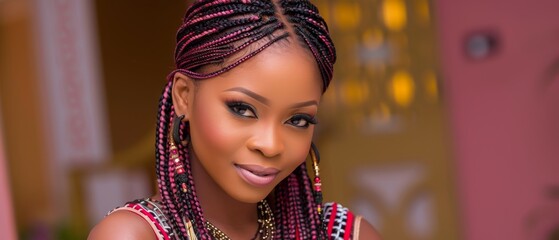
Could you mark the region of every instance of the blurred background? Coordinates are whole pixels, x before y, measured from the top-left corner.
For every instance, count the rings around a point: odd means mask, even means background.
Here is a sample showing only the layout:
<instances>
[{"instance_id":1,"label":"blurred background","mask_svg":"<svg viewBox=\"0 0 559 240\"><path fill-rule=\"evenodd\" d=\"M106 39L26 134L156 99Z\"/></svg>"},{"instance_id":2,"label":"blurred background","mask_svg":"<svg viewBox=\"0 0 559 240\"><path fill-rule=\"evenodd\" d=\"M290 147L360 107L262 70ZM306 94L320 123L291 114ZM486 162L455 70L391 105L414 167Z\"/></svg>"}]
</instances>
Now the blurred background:
<instances>
[{"instance_id":1,"label":"blurred background","mask_svg":"<svg viewBox=\"0 0 559 240\"><path fill-rule=\"evenodd\" d=\"M316 4L329 24L338 52L334 81L323 100L317 139L322 158L321 171L326 201L339 201L370 221L387 240L461 239L468 240L559 240L559 13L559 0L316 0ZM151 195L154 191L154 129L158 99L167 75L173 68L174 36L187 5L186 1L111 0L0 0L0 239L85 239L90 228L110 210L129 200Z\"/></svg>"}]
</instances>

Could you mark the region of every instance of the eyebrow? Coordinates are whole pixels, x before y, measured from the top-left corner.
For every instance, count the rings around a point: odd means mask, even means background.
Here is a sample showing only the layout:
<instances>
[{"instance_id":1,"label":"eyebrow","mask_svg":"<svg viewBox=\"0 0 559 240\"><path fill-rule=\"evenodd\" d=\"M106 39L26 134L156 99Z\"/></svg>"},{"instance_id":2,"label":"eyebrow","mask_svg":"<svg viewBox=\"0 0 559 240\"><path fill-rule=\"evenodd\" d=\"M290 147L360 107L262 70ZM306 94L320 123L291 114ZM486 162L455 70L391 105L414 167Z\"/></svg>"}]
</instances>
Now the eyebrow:
<instances>
[{"instance_id":1,"label":"eyebrow","mask_svg":"<svg viewBox=\"0 0 559 240\"><path fill-rule=\"evenodd\" d=\"M233 88L228 89L225 91L235 91L243 93L256 100L268 106L269 104L269 100L266 98L260 95L245 88L239 87L235 87Z\"/></svg>"},{"instance_id":2,"label":"eyebrow","mask_svg":"<svg viewBox=\"0 0 559 240\"><path fill-rule=\"evenodd\" d=\"M314 100L311 100L309 101L293 104L290 108L301 108L303 107L315 105L318 106L318 102Z\"/></svg>"},{"instance_id":3,"label":"eyebrow","mask_svg":"<svg viewBox=\"0 0 559 240\"><path fill-rule=\"evenodd\" d=\"M225 90L226 91L234 91L243 93L252 98L264 104L265 105L269 106L269 104L270 100L256 93L245 88L239 87L235 87ZM301 103L296 103L290 106L290 108L299 108L314 105L318 106L318 102L314 100L309 100L311 101L299 102Z\"/></svg>"}]
</instances>

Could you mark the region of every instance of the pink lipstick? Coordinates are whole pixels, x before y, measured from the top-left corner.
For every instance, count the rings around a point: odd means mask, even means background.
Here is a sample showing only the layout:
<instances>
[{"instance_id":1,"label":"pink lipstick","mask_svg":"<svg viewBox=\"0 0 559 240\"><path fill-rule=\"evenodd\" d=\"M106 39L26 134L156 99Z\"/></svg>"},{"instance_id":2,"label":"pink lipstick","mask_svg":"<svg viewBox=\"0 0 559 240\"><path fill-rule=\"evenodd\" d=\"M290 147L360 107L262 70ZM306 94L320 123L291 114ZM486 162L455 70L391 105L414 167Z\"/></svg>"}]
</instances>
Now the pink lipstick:
<instances>
[{"instance_id":1,"label":"pink lipstick","mask_svg":"<svg viewBox=\"0 0 559 240\"><path fill-rule=\"evenodd\" d=\"M260 187L270 184L275 179L279 172L279 170L272 168L268 168L256 165L245 165L235 164L237 171L242 178L247 182L252 185Z\"/></svg>"}]
</instances>

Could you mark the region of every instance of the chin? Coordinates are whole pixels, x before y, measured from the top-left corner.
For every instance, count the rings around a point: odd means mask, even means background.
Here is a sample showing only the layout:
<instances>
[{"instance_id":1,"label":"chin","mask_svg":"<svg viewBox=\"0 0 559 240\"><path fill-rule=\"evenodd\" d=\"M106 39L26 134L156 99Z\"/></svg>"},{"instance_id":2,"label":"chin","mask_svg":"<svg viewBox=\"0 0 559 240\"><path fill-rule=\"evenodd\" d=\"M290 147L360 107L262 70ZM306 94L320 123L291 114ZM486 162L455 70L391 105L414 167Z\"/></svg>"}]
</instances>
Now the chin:
<instances>
[{"instance_id":1,"label":"chin","mask_svg":"<svg viewBox=\"0 0 559 240\"><path fill-rule=\"evenodd\" d=\"M263 190L259 191L253 191L255 190L249 191L236 191L232 193L229 194L230 196L240 202L247 203L257 203L266 198L270 193L273 189L272 190L266 191Z\"/></svg>"}]
</instances>

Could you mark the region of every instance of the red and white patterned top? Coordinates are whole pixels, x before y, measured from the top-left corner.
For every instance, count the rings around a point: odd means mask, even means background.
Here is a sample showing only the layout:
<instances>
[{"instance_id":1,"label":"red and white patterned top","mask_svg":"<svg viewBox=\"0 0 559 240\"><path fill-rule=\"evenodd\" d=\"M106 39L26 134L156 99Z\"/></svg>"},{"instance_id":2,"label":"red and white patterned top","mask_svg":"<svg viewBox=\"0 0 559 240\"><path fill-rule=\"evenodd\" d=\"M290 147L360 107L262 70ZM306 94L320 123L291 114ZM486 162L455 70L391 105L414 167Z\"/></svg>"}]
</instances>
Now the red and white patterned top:
<instances>
[{"instance_id":1,"label":"red and white patterned top","mask_svg":"<svg viewBox=\"0 0 559 240\"><path fill-rule=\"evenodd\" d=\"M158 240L170 240L179 239L178 235L172 228L169 220L162 210L161 202L147 198L148 199L139 199L128 203L121 207L112 210L109 214L118 211L127 211L134 212L148 222L152 228ZM360 222L356 220L356 216L348 209L337 203L330 202L324 204L324 222L327 227L327 233L329 237L329 240L347 240L354 239L354 230L358 230L358 226L354 226Z\"/></svg>"}]
</instances>

